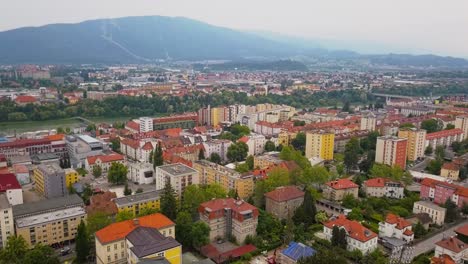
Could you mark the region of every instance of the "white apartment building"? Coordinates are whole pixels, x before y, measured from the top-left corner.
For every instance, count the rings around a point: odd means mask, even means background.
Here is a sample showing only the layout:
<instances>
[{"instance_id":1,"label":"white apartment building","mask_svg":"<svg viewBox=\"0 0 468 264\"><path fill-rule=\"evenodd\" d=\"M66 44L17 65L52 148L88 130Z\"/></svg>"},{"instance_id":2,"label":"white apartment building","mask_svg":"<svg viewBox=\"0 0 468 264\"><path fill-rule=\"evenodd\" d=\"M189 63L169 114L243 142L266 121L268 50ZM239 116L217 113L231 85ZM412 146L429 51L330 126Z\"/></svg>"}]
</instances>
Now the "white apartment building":
<instances>
[{"instance_id":1,"label":"white apartment building","mask_svg":"<svg viewBox=\"0 0 468 264\"><path fill-rule=\"evenodd\" d=\"M384 238L382 237L387 237L394 238L402 240L406 243L408 243L414 240L414 234L412 230L412 224L408 221L396 215L389 213L386 217L385 221L379 223L379 237Z\"/></svg>"},{"instance_id":2,"label":"white apartment building","mask_svg":"<svg viewBox=\"0 0 468 264\"><path fill-rule=\"evenodd\" d=\"M140 133L143 133L153 131L153 118L149 117L140 117L139 119Z\"/></svg>"},{"instance_id":3,"label":"white apartment building","mask_svg":"<svg viewBox=\"0 0 468 264\"><path fill-rule=\"evenodd\" d=\"M448 238L444 238L434 244L436 245L435 252L435 257L439 257L443 255L447 255L457 264L461 264L468 260L468 245L459 239L455 237L450 237Z\"/></svg>"},{"instance_id":4,"label":"white apartment building","mask_svg":"<svg viewBox=\"0 0 468 264\"><path fill-rule=\"evenodd\" d=\"M153 166L151 163L145 162L140 163L140 162L135 163L131 162L133 163L128 163L128 172L127 176L128 180L129 180L135 183L142 184L151 184L155 181Z\"/></svg>"},{"instance_id":5,"label":"white apartment building","mask_svg":"<svg viewBox=\"0 0 468 264\"><path fill-rule=\"evenodd\" d=\"M468 115L463 115L465 116L457 116L455 122L455 128L461 129L463 133L462 141L463 140L468 138Z\"/></svg>"},{"instance_id":6,"label":"white apartment building","mask_svg":"<svg viewBox=\"0 0 468 264\"><path fill-rule=\"evenodd\" d=\"M377 121L375 114L371 113L373 112L369 112L363 114L360 121L360 130L374 131L376 128L376 119Z\"/></svg>"},{"instance_id":7,"label":"white apartment building","mask_svg":"<svg viewBox=\"0 0 468 264\"><path fill-rule=\"evenodd\" d=\"M15 235L14 222L12 210L12 207L8 201L8 200L5 194L0 194L0 248L2 248L6 246L7 240L9 236Z\"/></svg>"},{"instance_id":8,"label":"white apartment building","mask_svg":"<svg viewBox=\"0 0 468 264\"><path fill-rule=\"evenodd\" d=\"M413 208L413 212L414 214L423 213L427 213L430 217L432 219L432 223L439 225L443 225L444 223L446 212L446 208L443 208L431 202L427 201L417 201L416 203L415 201Z\"/></svg>"},{"instance_id":9,"label":"white apartment building","mask_svg":"<svg viewBox=\"0 0 468 264\"><path fill-rule=\"evenodd\" d=\"M172 164L156 167L156 173L155 178L156 186L156 190L163 190L166 183L168 180L175 191L178 197L182 197L182 195L186 187L193 184L199 184L199 174L196 170L185 165L180 163L175 163L177 164Z\"/></svg>"},{"instance_id":10,"label":"white apartment building","mask_svg":"<svg viewBox=\"0 0 468 264\"><path fill-rule=\"evenodd\" d=\"M248 155L252 155L253 156L262 154L264 151L265 145L267 141L265 137L265 136L257 134L250 134L252 135L242 137L242 138L238 140L241 141L247 144L249 150L248 151Z\"/></svg>"},{"instance_id":11,"label":"white apartment building","mask_svg":"<svg viewBox=\"0 0 468 264\"><path fill-rule=\"evenodd\" d=\"M383 197L394 198L399 199L404 197L404 188L403 184L399 182L393 181L387 178L375 178L367 180L363 183L362 187L367 196L372 197Z\"/></svg>"},{"instance_id":12,"label":"white apartment building","mask_svg":"<svg viewBox=\"0 0 468 264\"><path fill-rule=\"evenodd\" d=\"M229 140L218 139L214 140L211 140L206 142L202 142L205 150L205 157L210 158L211 154L216 153L220 156L223 161L227 161L227 152L229 147L232 143L233 142Z\"/></svg>"}]
</instances>

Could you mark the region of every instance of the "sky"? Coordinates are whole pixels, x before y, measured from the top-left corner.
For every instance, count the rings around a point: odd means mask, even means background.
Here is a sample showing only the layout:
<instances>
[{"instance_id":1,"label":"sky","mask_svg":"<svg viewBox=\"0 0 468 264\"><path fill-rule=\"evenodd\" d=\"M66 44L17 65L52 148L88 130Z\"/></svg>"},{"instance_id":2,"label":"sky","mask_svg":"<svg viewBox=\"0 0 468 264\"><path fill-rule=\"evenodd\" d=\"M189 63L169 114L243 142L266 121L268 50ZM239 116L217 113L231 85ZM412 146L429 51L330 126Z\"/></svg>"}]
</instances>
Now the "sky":
<instances>
[{"instance_id":1,"label":"sky","mask_svg":"<svg viewBox=\"0 0 468 264\"><path fill-rule=\"evenodd\" d=\"M266 31L318 40L325 40L333 48L349 48L363 53L392 52L421 54L427 53L468 58L468 0L258 0L50 0L4 0L1 6L0 31L27 26L37 26L54 23L73 23L91 19L148 15L181 16L195 19L215 25L244 30Z\"/></svg>"}]
</instances>

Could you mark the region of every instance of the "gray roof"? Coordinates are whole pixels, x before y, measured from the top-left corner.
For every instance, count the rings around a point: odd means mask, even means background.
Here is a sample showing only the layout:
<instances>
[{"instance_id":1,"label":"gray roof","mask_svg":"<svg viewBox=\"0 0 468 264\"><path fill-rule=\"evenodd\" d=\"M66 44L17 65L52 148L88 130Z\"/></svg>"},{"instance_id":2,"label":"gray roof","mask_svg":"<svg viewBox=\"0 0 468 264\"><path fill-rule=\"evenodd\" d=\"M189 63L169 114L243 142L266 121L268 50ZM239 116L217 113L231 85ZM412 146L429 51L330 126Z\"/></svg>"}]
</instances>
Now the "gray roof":
<instances>
[{"instance_id":1,"label":"gray roof","mask_svg":"<svg viewBox=\"0 0 468 264\"><path fill-rule=\"evenodd\" d=\"M140 264L170 264L170 263L166 258L162 257L157 257L153 258L147 258L139 260L138 261L137 263Z\"/></svg>"},{"instance_id":2,"label":"gray roof","mask_svg":"<svg viewBox=\"0 0 468 264\"><path fill-rule=\"evenodd\" d=\"M192 168L185 165L181 163L175 163L177 164L173 164L165 165L157 167L157 169L162 170L170 174L175 176L179 175L183 175L191 173L198 173L197 171Z\"/></svg>"},{"instance_id":3,"label":"gray roof","mask_svg":"<svg viewBox=\"0 0 468 264\"><path fill-rule=\"evenodd\" d=\"M435 210L442 211L446 211L446 208L444 208L433 203L429 201L421 200L422 201L418 201L413 204L418 204Z\"/></svg>"},{"instance_id":4,"label":"gray roof","mask_svg":"<svg viewBox=\"0 0 468 264\"><path fill-rule=\"evenodd\" d=\"M66 196L48 199L36 202L30 203L21 204L13 206L13 214L15 219L21 217L31 215L68 208L78 206L84 206L83 200L76 194Z\"/></svg>"},{"instance_id":5,"label":"gray roof","mask_svg":"<svg viewBox=\"0 0 468 264\"><path fill-rule=\"evenodd\" d=\"M166 237L163 235L156 229L148 227L143 227L139 226L127 235L126 239L130 241L133 246L130 250L139 258L163 251L180 246L180 243L171 237Z\"/></svg>"},{"instance_id":6,"label":"gray roof","mask_svg":"<svg viewBox=\"0 0 468 264\"><path fill-rule=\"evenodd\" d=\"M161 196L162 190L155 190L157 191L152 191L140 193L132 195L116 198L113 200L116 204L117 206L122 207L120 206L132 205L136 203L140 203L141 202L155 200L155 198L159 198Z\"/></svg>"}]
</instances>

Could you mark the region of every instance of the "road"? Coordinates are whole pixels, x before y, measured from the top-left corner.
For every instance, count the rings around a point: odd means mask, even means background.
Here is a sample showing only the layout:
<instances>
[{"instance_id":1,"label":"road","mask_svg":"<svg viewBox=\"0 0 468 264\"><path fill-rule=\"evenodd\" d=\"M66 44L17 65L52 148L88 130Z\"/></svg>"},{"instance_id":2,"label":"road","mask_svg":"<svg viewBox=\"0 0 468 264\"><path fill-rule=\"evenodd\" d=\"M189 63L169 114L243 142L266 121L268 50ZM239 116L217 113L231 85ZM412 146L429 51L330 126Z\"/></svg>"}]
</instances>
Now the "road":
<instances>
[{"instance_id":1,"label":"road","mask_svg":"<svg viewBox=\"0 0 468 264\"><path fill-rule=\"evenodd\" d=\"M468 223L467 222L466 220L444 231L426 239L414 245L413 258L423 253L425 253L435 249L435 243L441 240L445 237L455 236L454 230Z\"/></svg>"}]
</instances>

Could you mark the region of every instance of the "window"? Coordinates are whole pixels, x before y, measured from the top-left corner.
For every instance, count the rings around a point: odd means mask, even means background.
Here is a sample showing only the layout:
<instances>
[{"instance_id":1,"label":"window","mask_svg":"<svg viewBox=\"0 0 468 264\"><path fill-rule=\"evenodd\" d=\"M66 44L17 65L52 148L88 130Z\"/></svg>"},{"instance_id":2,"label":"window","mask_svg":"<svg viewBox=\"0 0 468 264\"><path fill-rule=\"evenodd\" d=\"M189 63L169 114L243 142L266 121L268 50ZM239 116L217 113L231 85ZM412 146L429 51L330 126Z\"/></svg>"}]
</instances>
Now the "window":
<instances>
[{"instance_id":1,"label":"window","mask_svg":"<svg viewBox=\"0 0 468 264\"><path fill-rule=\"evenodd\" d=\"M121 242L121 248L124 248L124 242Z\"/></svg>"},{"instance_id":2,"label":"window","mask_svg":"<svg viewBox=\"0 0 468 264\"><path fill-rule=\"evenodd\" d=\"M110 255L108 256L107 257L108 262L112 261L111 260L111 256Z\"/></svg>"},{"instance_id":3,"label":"window","mask_svg":"<svg viewBox=\"0 0 468 264\"><path fill-rule=\"evenodd\" d=\"M110 246L107 246L107 252L110 252Z\"/></svg>"},{"instance_id":4,"label":"window","mask_svg":"<svg viewBox=\"0 0 468 264\"><path fill-rule=\"evenodd\" d=\"M114 249L117 250L118 245L116 244L114 244Z\"/></svg>"},{"instance_id":5,"label":"window","mask_svg":"<svg viewBox=\"0 0 468 264\"><path fill-rule=\"evenodd\" d=\"M117 261L118 257L118 254L116 253L115 252L114 257Z\"/></svg>"}]
</instances>

